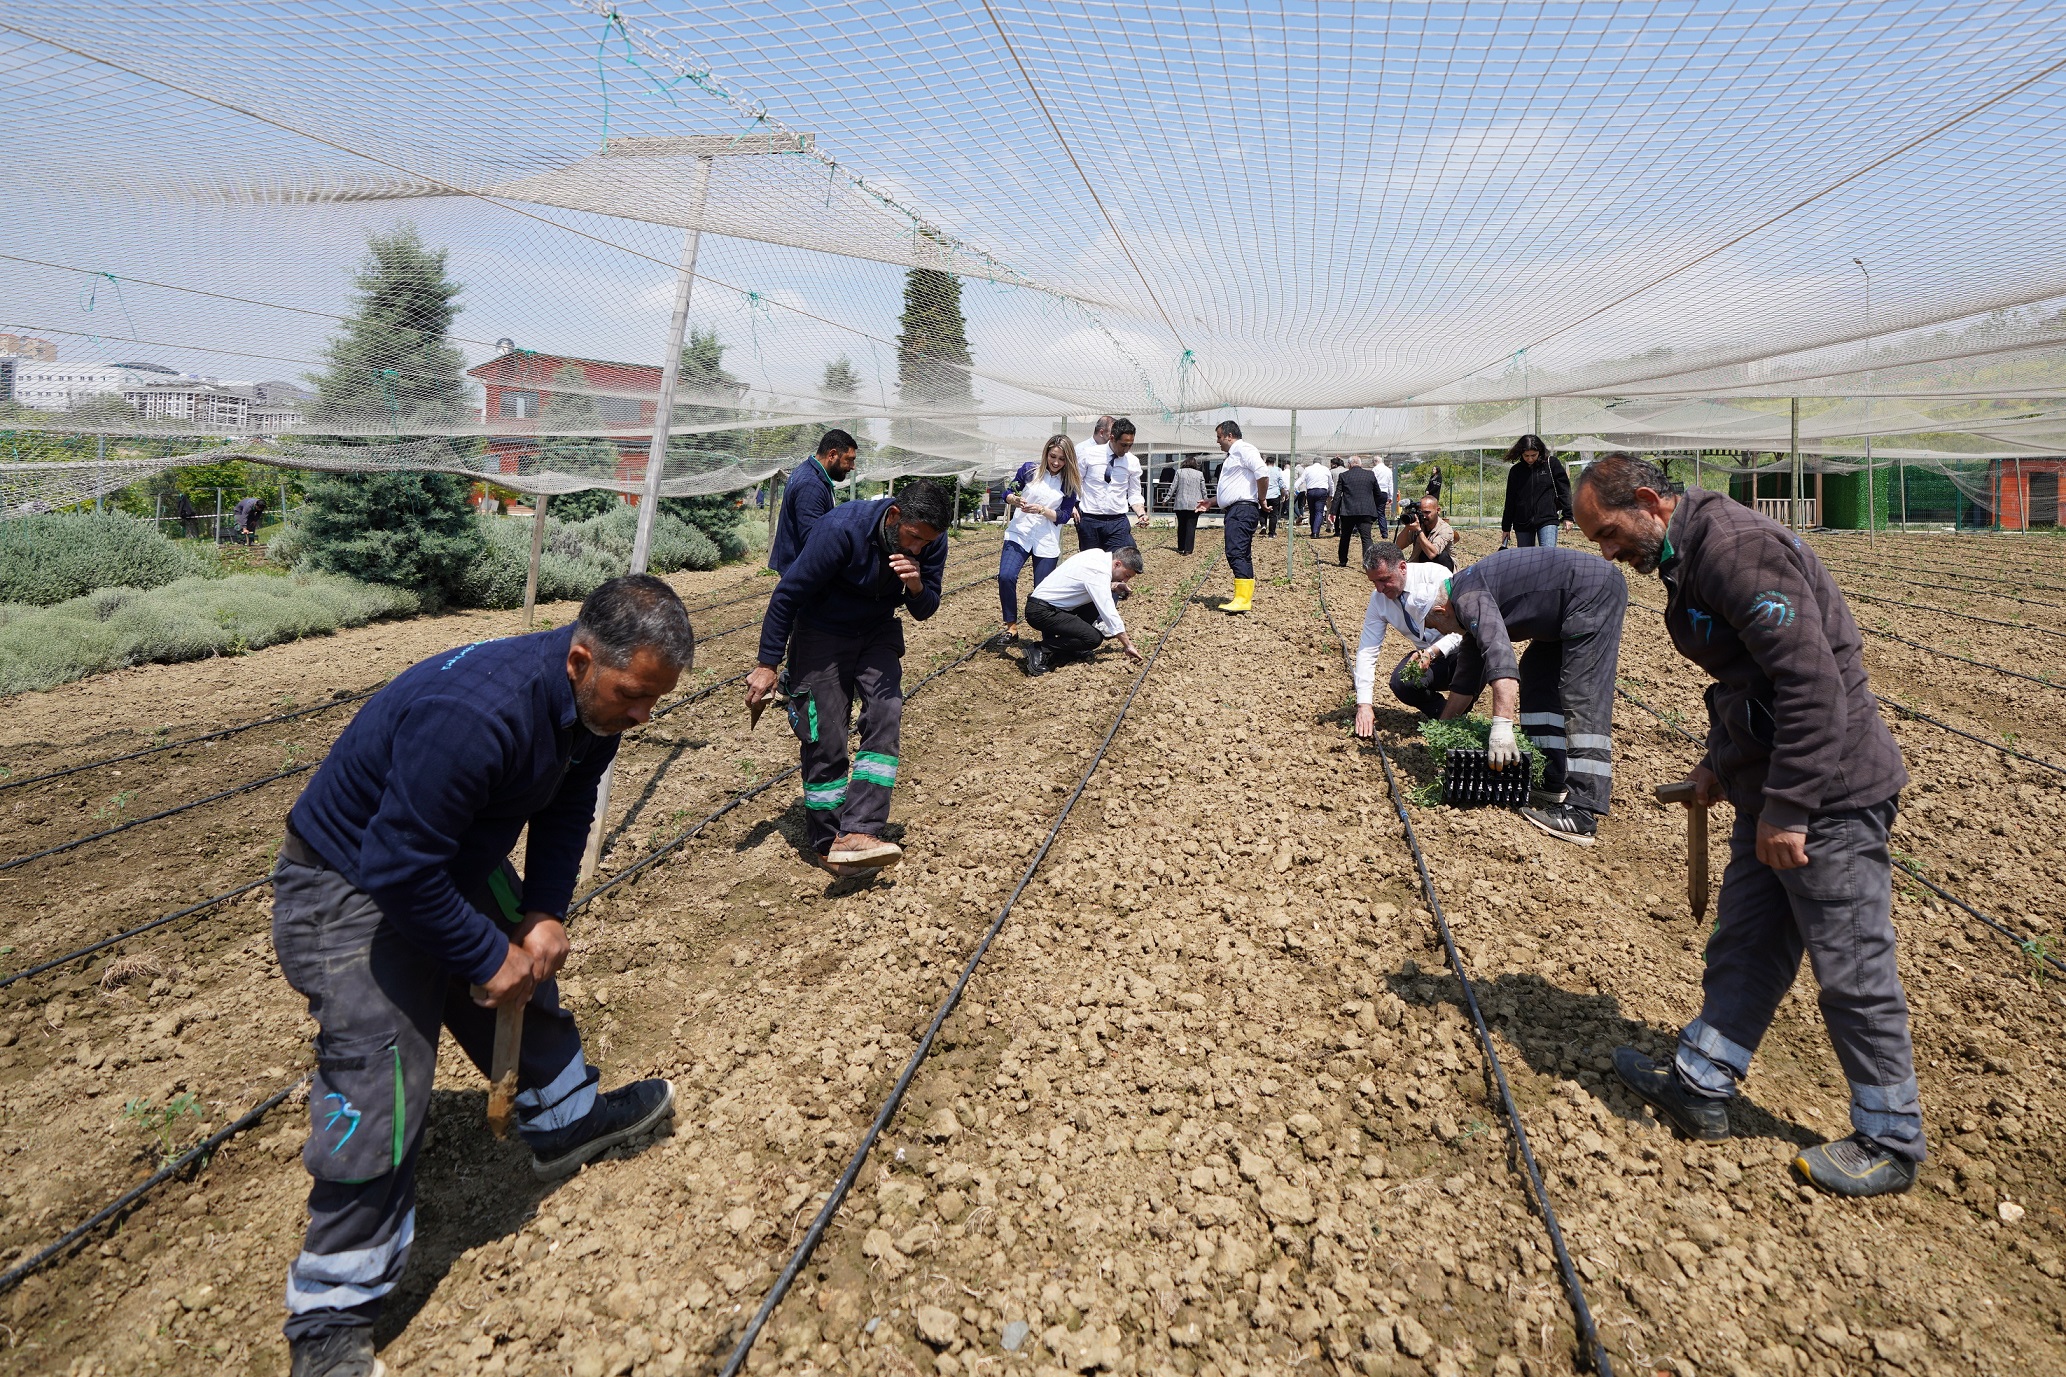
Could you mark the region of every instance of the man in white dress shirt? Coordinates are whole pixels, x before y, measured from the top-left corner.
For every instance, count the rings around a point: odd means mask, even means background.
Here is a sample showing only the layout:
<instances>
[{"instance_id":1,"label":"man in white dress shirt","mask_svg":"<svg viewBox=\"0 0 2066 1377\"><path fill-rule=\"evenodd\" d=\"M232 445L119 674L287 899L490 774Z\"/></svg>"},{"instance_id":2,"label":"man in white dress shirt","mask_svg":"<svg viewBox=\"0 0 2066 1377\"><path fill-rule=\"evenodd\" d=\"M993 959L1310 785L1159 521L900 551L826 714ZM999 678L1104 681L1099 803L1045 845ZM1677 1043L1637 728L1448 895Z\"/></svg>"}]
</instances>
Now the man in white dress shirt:
<instances>
[{"instance_id":1,"label":"man in white dress shirt","mask_svg":"<svg viewBox=\"0 0 2066 1377\"><path fill-rule=\"evenodd\" d=\"M1144 568L1138 549L1129 546L1113 552L1096 549L1082 551L1066 560L1037 585L1027 602L1026 621L1042 634L1040 642L1027 646L1024 667L1029 676L1044 674L1059 663L1092 655L1107 637L1117 637L1125 654L1137 661L1143 657L1132 641L1117 609L1114 588L1122 587Z\"/></svg>"},{"instance_id":2,"label":"man in white dress shirt","mask_svg":"<svg viewBox=\"0 0 2066 1377\"><path fill-rule=\"evenodd\" d=\"M1428 611L1443 601L1450 572L1438 564L1408 563L1395 544L1374 544L1365 552L1364 569L1374 590L1367 607L1354 667L1357 706L1354 730L1359 737L1370 738L1374 729L1374 682L1382 644L1388 629L1397 629L1411 647L1392 672L1390 686L1395 697L1429 717L1440 715L1455 664L1454 653L1464 640L1460 634L1442 634L1427 624Z\"/></svg>"},{"instance_id":3,"label":"man in white dress shirt","mask_svg":"<svg viewBox=\"0 0 2066 1377\"><path fill-rule=\"evenodd\" d=\"M1222 611L1232 614L1244 613L1252 609L1255 578L1251 551L1260 513L1259 502L1266 484L1265 467L1259 450L1243 438L1239 423L1230 420L1219 423L1215 435L1225 457L1217 482L1216 501L1224 516L1225 552L1234 578L1234 597L1222 605Z\"/></svg>"},{"instance_id":4,"label":"man in white dress shirt","mask_svg":"<svg viewBox=\"0 0 2066 1377\"><path fill-rule=\"evenodd\" d=\"M1396 499L1397 490L1395 473L1382 454L1372 456L1372 471L1378 482L1381 494L1381 499L1377 521L1380 537L1390 539L1389 513Z\"/></svg>"},{"instance_id":5,"label":"man in white dress shirt","mask_svg":"<svg viewBox=\"0 0 2066 1377\"><path fill-rule=\"evenodd\" d=\"M1131 453L1137 428L1128 418L1101 417L1095 434L1099 437L1095 443L1078 446L1079 486L1075 520L1079 551L1098 549L1117 551L1137 544L1127 517L1145 515L1140 460Z\"/></svg>"},{"instance_id":6,"label":"man in white dress shirt","mask_svg":"<svg viewBox=\"0 0 2066 1377\"><path fill-rule=\"evenodd\" d=\"M1297 488L1305 501L1307 515L1310 523L1309 534L1317 540L1324 520L1331 487L1327 468L1322 460L1317 458L1300 470L1297 479Z\"/></svg>"}]
</instances>

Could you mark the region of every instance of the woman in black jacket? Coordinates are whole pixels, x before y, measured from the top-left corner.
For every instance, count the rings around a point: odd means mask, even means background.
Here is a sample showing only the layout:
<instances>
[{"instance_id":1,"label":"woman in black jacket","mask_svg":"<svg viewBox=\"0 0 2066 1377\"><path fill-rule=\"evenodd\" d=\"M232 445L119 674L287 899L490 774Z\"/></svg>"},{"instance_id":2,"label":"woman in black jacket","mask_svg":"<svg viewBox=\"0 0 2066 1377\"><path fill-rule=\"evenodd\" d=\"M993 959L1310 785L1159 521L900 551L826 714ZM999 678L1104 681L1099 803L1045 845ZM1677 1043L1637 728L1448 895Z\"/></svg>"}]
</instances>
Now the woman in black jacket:
<instances>
[{"instance_id":1,"label":"woman in black jacket","mask_svg":"<svg viewBox=\"0 0 2066 1377\"><path fill-rule=\"evenodd\" d=\"M1562 463L1554 459L1542 438L1532 434L1523 434L1505 455L1510 467L1503 510L1501 549L1516 544L1524 547L1557 545L1559 530L1572 521L1572 500L1569 476Z\"/></svg>"}]
</instances>

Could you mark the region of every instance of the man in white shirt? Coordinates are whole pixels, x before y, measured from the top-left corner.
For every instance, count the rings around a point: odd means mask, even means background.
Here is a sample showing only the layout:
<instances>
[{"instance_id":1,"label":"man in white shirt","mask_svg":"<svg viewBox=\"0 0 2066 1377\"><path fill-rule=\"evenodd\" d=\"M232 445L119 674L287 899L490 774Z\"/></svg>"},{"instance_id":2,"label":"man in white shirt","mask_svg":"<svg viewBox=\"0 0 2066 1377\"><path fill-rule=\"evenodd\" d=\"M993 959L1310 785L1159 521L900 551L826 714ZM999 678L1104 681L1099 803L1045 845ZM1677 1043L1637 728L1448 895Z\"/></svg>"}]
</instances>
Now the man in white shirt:
<instances>
[{"instance_id":1,"label":"man in white shirt","mask_svg":"<svg viewBox=\"0 0 2066 1377\"><path fill-rule=\"evenodd\" d=\"M1114 587L1123 586L1144 569L1139 551L1131 546L1112 552L1096 549L1082 551L1062 563L1035 587L1027 603L1026 621L1041 634L1041 641L1028 646L1023 667L1029 676L1042 675L1059 663L1092 655L1108 636L1118 638L1125 654L1137 661L1143 658L1131 639L1117 610Z\"/></svg>"},{"instance_id":2,"label":"man in white shirt","mask_svg":"<svg viewBox=\"0 0 2066 1377\"><path fill-rule=\"evenodd\" d=\"M1304 497L1312 538L1317 539L1323 523L1330 494L1330 484L1327 466L1317 458L1299 471L1296 482L1298 490Z\"/></svg>"},{"instance_id":3,"label":"man in white shirt","mask_svg":"<svg viewBox=\"0 0 2066 1377\"><path fill-rule=\"evenodd\" d=\"M1455 670L1454 654L1464 640L1460 634L1442 634L1427 623L1428 612L1444 601L1449 572L1440 565L1407 562L1396 545L1374 544L1365 552L1364 569L1374 590L1367 607L1354 667L1357 707L1354 732L1368 739L1374 729L1374 683L1381 647L1388 629L1397 629L1411 647L1392 672L1390 685L1394 696L1427 717L1438 716L1446 703L1446 690Z\"/></svg>"},{"instance_id":4,"label":"man in white shirt","mask_svg":"<svg viewBox=\"0 0 2066 1377\"><path fill-rule=\"evenodd\" d=\"M1267 457L1265 470L1266 490L1261 510L1262 532L1267 539L1276 537L1281 503L1284 494L1286 474L1275 455Z\"/></svg>"},{"instance_id":5,"label":"man in white shirt","mask_svg":"<svg viewBox=\"0 0 2066 1377\"><path fill-rule=\"evenodd\" d=\"M1382 454L1372 457L1372 471L1377 481L1382 496L1377 521L1380 536L1389 540L1390 535L1388 514L1396 500L1396 476Z\"/></svg>"},{"instance_id":6,"label":"man in white shirt","mask_svg":"<svg viewBox=\"0 0 2066 1377\"><path fill-rule=\"evenodd\" d=\"M1098 549L1114 551L1135 546L1136 541L1127 518L1130 511L1136 518L1145 514L1140 460L1131 453L1137 429L1128 418L1100 417L1096 443L1078 447L1079 485L1075 520L1079 551Z\"/></svg>"},{"instance_id":7,"label":"man in white shirt","mask_svg":"<svg viewBox=\"0 0 2066 1377\"><path fill-rule=\"evenodd\" d=\"M1224 514L1224 538L1226 555L1234 578L1234 597L1222 605L1222 610L1233 615L1252 610L1255 579L1252 558L1252 545L1259 521L1259 500L1266 487L1265 466L1257 448L1243 439L1239 423L1230 420L1219 423L1215 435L1225 457L1217 482L1216 502Z\"/></svg>"}]
</instances>

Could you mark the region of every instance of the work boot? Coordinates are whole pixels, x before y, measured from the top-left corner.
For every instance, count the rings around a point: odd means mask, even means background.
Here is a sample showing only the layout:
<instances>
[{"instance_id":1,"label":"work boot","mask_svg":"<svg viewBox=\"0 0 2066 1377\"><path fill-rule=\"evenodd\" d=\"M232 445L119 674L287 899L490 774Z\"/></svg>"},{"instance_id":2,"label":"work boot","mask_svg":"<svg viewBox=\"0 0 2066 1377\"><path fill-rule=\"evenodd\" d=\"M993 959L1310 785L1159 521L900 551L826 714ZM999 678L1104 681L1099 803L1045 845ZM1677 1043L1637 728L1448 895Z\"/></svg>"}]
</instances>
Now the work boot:
<instances>
[{"instance_id":1,"label":"work boot","mask_svg":"<svg viewBox=\"0 0 2066 1377\"><path fill-rule=\"evenodd\" d=\"M1917 1163L1892 1153L1862 1131L1847 1138L1806 1149L1795 1157L1791 1167L1806 1181L1827 1192L1850 1197L1868 1197L1907 1191L1917 1178Z\"/></svg>"},{"instance_id":2,"label":"work boot","mask_svg":"<svg viewBox=\"0 0 2066 1377\"><path fill-rule=\"evenodd\" d=\"M1522 818L1553 837L1584 847L1594 846L1598 817L1589 811L1566 803L1557 803L1539 807L1523 807L1518 811Z\"/></svg>"},{"instance_id":3,"label":"work boot","mask_svg":"<svg viewBox=\"0 0 2066 1377\"><path fill-rule=\"evenodd\" d=\"M540 1180L555 1180L573 1173L589 1160L618 1145L647 1133L671 1116L674 1094L672 1084L663 1078L633 1082L613 1091L598 1095L589 1113L578 1121L558 1129L523 1135L532 1150L534 1175Z\"/></svg>"},{"instance_id":4,"label":"work boot","mask_svg":"<svg viewBox=\"0 0 2066 1377\"><path fill-rule=\"evenodd\" d=\"M1623 1083L1648 1103L1685 1136L1704 1142L1727 1139L1731 1133L1724 1101L1695 1094L1686 1088L1671 1063L1659 1064L1635 1048L1623 1046L1613 1052L1614 1069Z\"/></svg>"},{"instance_id":5,"label":"work boot","mask_svg":"<svg viewBox=\"0 0 2066 1377\"><path fill-rule=\"evenodd\" d=\"M1236 578L1234 582L1234 596L1222 606L1221 611L1231 614L1245 613L1253 609L1254 580Z\"/></svg>"},{"instance_id":6,"label":"work boot","mask_svg":"<svg viewBox=\"0 0 2066 1377\"><path fill-rule=\"evenodd\" d=\"M290 1377L384 1377L385 1366L376 1355L372 1329L365 1326L352 1326L295 1339L290 1342Z\"/></svg>"},{"instance_id":7,"label":"work boot","mask_svg":"<svg viewBox=\"0 0 2066 1377\"><path fill-rule=\"evenodd\" d=\"M866 834L848 833L836 839L826 854L827 861L835 865L851 866L869 870L884 868L896 865L902 858L902 849L895 843Z\"/></svg>"},{"instance_id":8,"label":"work boot","mask_svg":"<svg viewBox=\"0 0 2066 1377\"><path fill-rule=\"evenodd\" d=\"M1036 677L1047 673L1053 668L1051 655L1045 645L1040 643L1032 643L1027 646L1024 653L1023 666L1025 674L1029 677Z\"/></svg>"}]
</instances>

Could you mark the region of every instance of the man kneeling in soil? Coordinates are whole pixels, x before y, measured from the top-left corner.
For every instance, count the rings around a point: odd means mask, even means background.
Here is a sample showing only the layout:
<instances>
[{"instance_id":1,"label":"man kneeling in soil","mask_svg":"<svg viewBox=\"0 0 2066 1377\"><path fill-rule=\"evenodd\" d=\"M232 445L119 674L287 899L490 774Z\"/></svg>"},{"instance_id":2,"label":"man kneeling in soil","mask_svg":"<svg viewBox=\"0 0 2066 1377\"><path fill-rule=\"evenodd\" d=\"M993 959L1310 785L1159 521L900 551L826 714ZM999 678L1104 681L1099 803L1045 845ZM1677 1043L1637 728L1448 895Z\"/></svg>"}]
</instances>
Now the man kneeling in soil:
<instances>
[{"instance_id":1,"label":"man kneeling in soil","mask_svg":"<svg viewBox=\"0 0 2066 1377\"><path fill-rule=\"evenodd\" d=\"M773 693L786 646L789 658L788 716L799 741L809 843L822 866L844 875L896 865L903 855L899 846L883 837L897 774L903 697L901 661L905 648L899 606L918 620L928 620L939 606L954 499L943 485L916 479L892 496L848 503L820 518L773 593L763 620L758 666L748 675L746 702L755 708ZM849 764L849 712L859 699L859 749Z\"/></svg>"},{"instance_id":2,"label":"man kneeling in soil","mask_svg":"<svg viewBox=\"0 0 2066 1377\"><path fill-rule=\"evenodd\" d=\"M1107 637L1117 637L1125 654L1137 661L1143 658L1131 639L1116 608L1115 589L1121 589L1144 568L1138 548L1128 546L1115 552L1092 549L1076 554L1049 573L1031 593L1027 606L1027 621L1043 638L1025 651L1024 671L1029 675L1042 675L1059 663L1091 656Z\"/></svg>"},{"instance_id":3,"label":"man kneeling in soil","mask_svg":"<svg viewBox=\"0 0 2066 1377\"><path fill-rule=\"evenodd\" d=\"M1368 603L1354 666L1357 710L1354 729L1357 736L1367 739L1374 735L1374 680L1383 642L1389 629L1397 629L1412 647L1392 671L1391 688L1395 697L1429 717L1437 717L1446 706L1446 690L1452 681L1461 635L1444 635L1426 621L1430 610L1445 598L1450 574L1442 566L1430 563L1409 563L1397 545L1373 544L1364 554L1364 570L1374 590Z\"/></svg>"},{"instance_id":4,"label":"man kneeling in soil","mask_svg":"<svg viewBox=\"0 0 2066 1377\"><path fill-rule=\"evenodd\" d=\"M1524 763L1512 729L1516 717L1545 757L1543 781L1520 816L1549 835L1584 846L1593 845L1598 818L1609 810L1612 782L1611 729L1616 670L1627 592L1625 579L1603 561L1577 550L1528 548L1498 551L1450 578L1448 594L1428 611L1427 624L1444 633L1460 633L1466 637L1455 659L1441 716L1447 720L1467 713L1488 680L1494 697L1488 761L1496 770ZM1517 660L1511 642L1524 639L1531 643Z\"/></svg>"},{"instance_id":5,"label":"man kneeling in soil","mask_svg":"<svg viewBox=\"0 0 2066 1377\"><path fill-rule=\"evenodd\" d=\"M515 1123L542 1180L567 1175L601 1152L659 1126L674 1098L667 1080L645 1080L599 1095L573 1017L557 1004L555 977L570 951L565 923L602 775L624 730L643 721L694 658L693 629L680 599L661 579L640 575L608 581L586 600L574 627L469 646L409 668L360 709L293 808L274 877L273 940L282 971L319 1025L305 1164L313 1178L305 1245L288 1270L287 1303L293 1377L372 1377L380 1372L370 1328L402 1273L415 1232L415 1169L432 1088L441 1025L486 1075L500 1008L524 1009ZM520 879L507 854L527 826L526 863Z\"/></svg>"},{"instance_id":6,"label":"man kneeling in soil","mask_svg":"<svg viewBox=\"0 0 2066 1377\"><path fill-rule=\"evenodd\" d=\"M1823 565L1792 532L1719 492L1682 492L1659 468L1627 454L1609 454L1583 472L1575 497L1575 520L1608 557L1660 576L1667 594L1666 627L1678 652L1710 673L1708 751L1689 779L1702 806L1727 798L1737 808L1714 932L1706 946L1702 1013L1683 1030L1673 1065L1663 1068L1631 1047L1616 1050L1620 1078L1692 1138L1721 1140L1730 1134L1724 1103L1736 1090L1806 952L1814 967L1821 1010L1852 1091L1852 1137L1809 1149L1793 1163L1805 1180L1837 1194L1867 1196L1906 1190L1926 1153L1907 1004L1896 964L1888 837L1907 778L1899 748L1879 713L1862 664L1862 638L1843 596Z\"/></svg>"}]
</instances>

